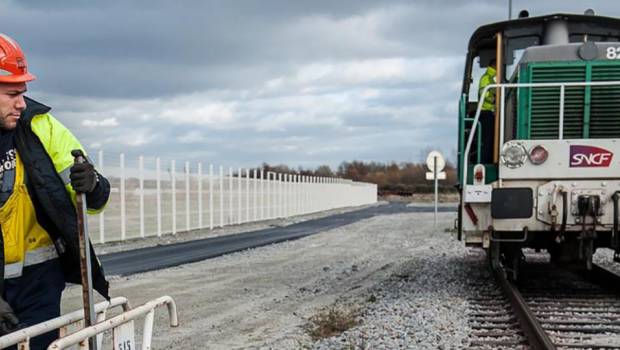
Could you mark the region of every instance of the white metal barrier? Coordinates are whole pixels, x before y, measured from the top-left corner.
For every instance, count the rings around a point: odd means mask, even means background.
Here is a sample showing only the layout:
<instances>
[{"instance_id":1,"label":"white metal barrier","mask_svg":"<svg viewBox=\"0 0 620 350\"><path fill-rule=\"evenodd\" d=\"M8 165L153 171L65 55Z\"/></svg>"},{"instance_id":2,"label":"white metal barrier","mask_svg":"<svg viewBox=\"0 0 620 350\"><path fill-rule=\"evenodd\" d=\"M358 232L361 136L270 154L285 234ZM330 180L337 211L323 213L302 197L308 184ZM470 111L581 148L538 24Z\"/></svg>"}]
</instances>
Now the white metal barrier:
<instances>
[{"instance_id":1,"label":"white metal barrier","mask_svg":"<svg viewBox=\"0 0 620 350\"><path fill-rule=\"evenodd\" d=\"M558 139L562 140L564 131L564 112L566 87L611 86L620 85L620 81L598 81L596 82L586 82L544 83L517 83L489 84L481 92L472 127L470 130L463 156L463 186L467 185L467 172L470 151L476 129L478 126L484 100L490 89L500 89L500 114L499 119L500 123L499 128L499 148L504 144L504 136L506 93L506 88L532 88L559 87L560 91L559 112Z\"/></svg>"},{"instance_id":2,"label":"white metal barrier","mask_svg":"<svg viewBox=\"0 0 620 350\"><path fill-rule=\"evenodd\" d=\"M65 315L49 320L45 322L22 329L1 337L0 338L0 350L17 344L19 350L28 350L30 339L42 334L59 329L61 337L68 335L70 327L81 327L84 317L83 308ZM99 303L95 305L95 311L97 315L97 322L101 322L105 319L107 310L116 307L122 307L123 311L131 310L128 300L123 297L117 297L110 300ZM98 336L98 342L101 342L101 338Z\"/></svg>"},{"instance_id":3,"label":"white metal barrier","mask_svg":"<svg viewBox=\"0 0 620 350\"><path fill-rule=\"evenodd\" d=\"M123 154L117 157L105 156L101 150L96 157L99 170L110 180L112 189L109 202L102 214L89 217L90 238L101 243L150 236L207 228L211 229L224 226L300 215L337 208L375 203L377 199L377 188L375 184L361 183L338 178L316 177L294 174L286 174L239 168L229 168L226 174L223 167L210 164L207 169L200 163L184 162L182 167L174 160L164 161L155 157L138 157L132 161Z\"/></svg>"},{"instance_id":4,"label":"white metal barrier","mask_svg":"<svg viewBox=\"0 0 620 350\"><path fill-rule=\"evenodd\" d=\"M112 345L114 350L132 350L136 349L135 337L133 325L133 321L138 318L144 316L143 333L143 338L141 344L141 349L146 350L151 349L152 334L155 308L163 306L167 306L171 327L178 327L178 317L175 301L169 296L162 296L107 320L105 320L94 325L83 329L54 341L48 348L51 350L63 349L78 344L88 344L88 338L98 336L107 331L112 330L114 339Z\"/></svg>"}]
</instances>

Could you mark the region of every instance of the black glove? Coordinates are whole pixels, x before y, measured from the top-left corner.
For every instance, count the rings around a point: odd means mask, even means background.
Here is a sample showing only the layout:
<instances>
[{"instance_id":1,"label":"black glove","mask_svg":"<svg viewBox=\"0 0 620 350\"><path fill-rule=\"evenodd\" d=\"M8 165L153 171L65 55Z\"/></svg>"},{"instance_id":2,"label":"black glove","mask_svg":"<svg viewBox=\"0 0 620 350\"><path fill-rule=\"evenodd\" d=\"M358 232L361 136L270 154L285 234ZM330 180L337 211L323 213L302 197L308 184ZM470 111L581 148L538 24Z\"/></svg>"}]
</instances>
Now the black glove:
<instances>
[{"instance_id":1,"label":"black glove","mask_svg":"<svg viewBox=\"0 0 620 350\"><path fill-rule=\"evenodd\" d=\"M70 169L70 178L73 189L77 192L87 193L91 193L95 188L98 182L98 175L93 165L87 162L79 164L74 164Z\"/></svg>"},{"instance_id":2,"label":"black glove","mask_svg":"<svg viewBox=\"0 0 620 350\"><path fill-rule=\"evenodd\" d=\"M0 298L0 336L8 334L18 329L23 328L24 325L20 324L18 319L10 306L6 301Z\"/></svg>"}]
</instances>

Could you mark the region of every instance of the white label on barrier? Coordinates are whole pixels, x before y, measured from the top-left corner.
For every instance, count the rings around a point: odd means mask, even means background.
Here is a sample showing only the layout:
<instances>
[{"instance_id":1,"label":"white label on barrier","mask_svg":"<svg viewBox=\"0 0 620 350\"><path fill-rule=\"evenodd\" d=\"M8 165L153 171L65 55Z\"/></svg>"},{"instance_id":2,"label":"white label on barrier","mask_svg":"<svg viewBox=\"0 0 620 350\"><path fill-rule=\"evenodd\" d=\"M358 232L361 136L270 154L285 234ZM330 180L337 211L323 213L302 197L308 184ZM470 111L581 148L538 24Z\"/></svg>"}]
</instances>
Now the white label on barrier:
<instances>
[{"instance_id":1,"label":"white label on barrier","mask_svg":"<svg viewBox=\"0 0 620 350\"><path fill-rule=\"evenodd\" d=\"M135 343L134 325L134 321L132 320L117 327L113 329L113 350L137 350Z\"/></svg>"},{"instance_id":2,"label":"white label on barrier","mask_svg":"<svg viewBox=\"0 0 620 350\"><path fill-rule=\"evenodd\" d=\"M464 199L465 203L490 203L492 195L492 185L467 185L465 188L465 194Z\"/></svg>"}]
</instances>

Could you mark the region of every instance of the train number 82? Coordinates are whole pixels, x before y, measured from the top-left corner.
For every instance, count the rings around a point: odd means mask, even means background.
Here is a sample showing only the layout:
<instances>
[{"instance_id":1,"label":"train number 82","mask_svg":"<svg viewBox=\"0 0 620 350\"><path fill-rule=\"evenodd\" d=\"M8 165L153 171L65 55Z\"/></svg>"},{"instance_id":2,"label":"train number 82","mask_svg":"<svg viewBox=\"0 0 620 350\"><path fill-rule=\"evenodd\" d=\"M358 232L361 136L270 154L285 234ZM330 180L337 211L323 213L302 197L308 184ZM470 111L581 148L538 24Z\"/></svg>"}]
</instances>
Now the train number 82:
<instances>
[{"instance_id":1,"label":"train number 82","mask_svg":"<svg viewBox=\"0 0 620 350\"><path fill-rule=\"evenodd\" d=\"M608 47L606 51L606 58L611 60L620 59L620 47Z\"/></svg>"}]
</instances>

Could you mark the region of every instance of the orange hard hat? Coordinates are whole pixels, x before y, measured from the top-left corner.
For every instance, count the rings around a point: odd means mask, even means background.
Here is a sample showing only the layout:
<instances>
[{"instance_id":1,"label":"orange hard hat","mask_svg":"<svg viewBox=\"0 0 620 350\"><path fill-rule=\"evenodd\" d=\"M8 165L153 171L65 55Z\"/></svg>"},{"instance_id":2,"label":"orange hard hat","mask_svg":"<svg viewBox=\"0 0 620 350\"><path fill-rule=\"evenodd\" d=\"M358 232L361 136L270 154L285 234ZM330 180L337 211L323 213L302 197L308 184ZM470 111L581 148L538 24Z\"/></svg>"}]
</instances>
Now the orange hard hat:
<instances>
[{"instance_id":1,"label":"orange hard hat","mask_svg":"<svg viewBox=\"0 0 620 350\"><path fill-rule=\"evenodd\" d=\"M21 47L12 38L0 32L0 83L17 83L28 82L37 78L28 72L26 59Z\"/></svg>"}]
</instances>

